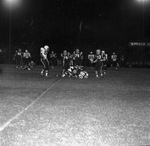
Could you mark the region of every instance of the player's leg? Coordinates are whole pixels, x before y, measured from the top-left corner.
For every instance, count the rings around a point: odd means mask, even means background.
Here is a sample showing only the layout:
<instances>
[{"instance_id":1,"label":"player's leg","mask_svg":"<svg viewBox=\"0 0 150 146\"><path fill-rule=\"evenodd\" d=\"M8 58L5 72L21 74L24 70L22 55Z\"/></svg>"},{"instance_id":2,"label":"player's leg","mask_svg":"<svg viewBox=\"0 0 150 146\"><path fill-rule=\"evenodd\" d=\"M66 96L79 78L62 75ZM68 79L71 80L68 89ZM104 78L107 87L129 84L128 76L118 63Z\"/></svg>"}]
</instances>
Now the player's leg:
<instances>
[{"instance_id":1,"label":"player's leg","mask_svg":"<svg viewBox=\"0 0 150 146\"><path fill-rule=\"evenodd\" d=\"M99 68L97 63L96 62L95 69L95 74L97 78L99 77L98 73L99 75L98 71L99 73Z\"/></svg>"},{"instance_id":2,"label":"player's leg","mask_svg":"<svg viewBox=\"0 0 150 146\"><path fill-rule=\"evenodd\" d=\"M120 64L117 60L116 62L116 70L121 68L120 65Z\"/></svg>"},{"instance_id":3,"label":"player's leg","mask_svg":"<svg viewBox=\"0 0 150 146\"><path fill-rule=\"evenodd\" d=\"M103 62L101 62L100 65L100 75L102 78L104 73L103 72Z\"/></svg>"},{"instance_id":4,"label":"player's leg","mask_svg":"<svg viewBox=\"0 0 150 146\"><path fill-rule=\"evenodd\" d=\"M103 70L104 76L106 74L107 68L107 62L105 60L103 63Z\"/></svg>"},{"instance_id":5,"label":"player's leg","mask_svg":"<svg viewBox=\"0 0 150 146\"><path fill-rule=\"evenodd\" d=\"M93 70L93 63L90 61L89 60L90 65L90 69Z\"/></svg>"},{"instance_id":6,"label":"player's leg","mask_svg":"<svg viewBox=\"0 0 150 146\"><path fill-rule=\"evenodd\" d=\"M62 73L62 77L65 77L67 69L68 69L66 62L65 61L63 66Z\"/></svg>"},{"instance_id":7,"label":"player's leg","mask_svg":"<svg viewBox=\"0 0 150 146\"><path fill-rule=\"evenodd\" d=\"M16 68L20 67L19 66L19 60L17 55L16 57Z\"/></svg>"},{"instance_id":8,"label":"player's leg","mask_svg":"<svg viewBox=\"0 0 150 146\"><path fill-rule=\"evenodd\" d=\"M41 62L43 66L41 72L42 77L44 75L45 67L45 63L43 59L41 57Z\"/></svg>"},{"instance_id":9,"label":"player's leg","mask_svg":"<svg viewBox=\"0 0 150 146\"><path fill-rule=\"evenodd\" d=\"M54 69L55 60L56 59L52 58L52 69Z\"/></svg>"},{"instance_id":10,"label":"player's leg","mask_svg":"<svg viewBox=\"0 0 150 146\"><path fill-rule=\"evenodd\" d=\"M64 64L62 72L62 77L65 77L67 75L65 74L69 74L67 72L70 66L70 62L64 62Z\"/></svg>"},{"instance_id":11,"label":"player's leg","mask_svg":"<svg viewBox=\"0 0 150 146\"><path fill-rule=\"evenodd\" d=\"M30 65L31 59L29 57L27 60L27 69L30 70L31 70L31 66Z\"/></svg>"},{"instance_id":12,"label":"player's leg","mask_svg":"<svg viewBox=\"0 0 150 146\"><path fill-rule=\"evenodd\" d=\"M53 64L52 66L53 62L52 64L52 60L51 58L49 62L52 69Z\"/></svg>"},{"instance_id":13,"label":"player's leg","mask_svg":"<svg viewBox=\"0 0 150 146\"><path fill-rule=\"evenodd\" d=\"M116 64L115 66L115 61L113 61L112 64L113 64L113 68L115 68Z\"/></svg>"},{"instance_id":14,"label":"player's leg","mask_svg":"<svg viewBox=\"0 0 150 146\"><path fill-rule=\"evenodd\" d=\"M45 76L48 77L49 71L49 61L47 60L45 60Z\"/></svg>"},{"instance_id":15,"label":"player's leg","mask_svg":"<svg viewBox=\"0 0 150 146\"><path fill-rule=\"evenodd\" d=\"M99 71L95 70L95 74L97 78L99 77L98 72Z\"/></svg>"},{"instance_id":16,"label":"player's leg","mask_svg":"<svg viewBox=\"0 0 150 146\"><path fill-rule=\"evenodd\" d=\"M20 57L20 67L22 70L24 63L24 61L22 57Z\"/></svg>"},{"instance_id":17,"label":"player's leg","mask_svg":"<svg viewBox=\"0 0 150 146\"><path fill-rule=\"evenodd\" d=\"M19 56L18 58L19 68L22 68L22 58Z\"/></svg>"},{"instance_id":18,"label":"player's leg","mask_svg":"<svg viewBox=\"0 0 150 146\"><path fill-rule=\"evenodd\" d=\"M65 73L67 66L65 62L64 62L62 70L62 77L65 77Z\"/></svg>"},{"instance_id":19,"label":"player's leg","mask_svg":"<svg viewBox=\"0 0 150 146\"><path fill-rule=\"evenodd\" d=\"M63 67L62 72L62 77L65 77L65 69Z\"/></svg>"},{"instance_id":20,"label":"player's leg","mask_svg":"<svg viewBox=\"0 0 150 146\"><path fill-rule=\"evenodd\" d=\"M118 64L116 60L115 62L115 68L117 71L118 68Z\"/></svg>"},{"instance_id":21,"label":"player's leg","mask_svg":"<svg viewBox=\"0 0 150 146\"><path fill-rule=\"evenodd\" d=\"M23 63L24 61L23 65L24 64L22 69L24 70L27 69L27 58L23 58Z\"/></svg>"}]
</instances>

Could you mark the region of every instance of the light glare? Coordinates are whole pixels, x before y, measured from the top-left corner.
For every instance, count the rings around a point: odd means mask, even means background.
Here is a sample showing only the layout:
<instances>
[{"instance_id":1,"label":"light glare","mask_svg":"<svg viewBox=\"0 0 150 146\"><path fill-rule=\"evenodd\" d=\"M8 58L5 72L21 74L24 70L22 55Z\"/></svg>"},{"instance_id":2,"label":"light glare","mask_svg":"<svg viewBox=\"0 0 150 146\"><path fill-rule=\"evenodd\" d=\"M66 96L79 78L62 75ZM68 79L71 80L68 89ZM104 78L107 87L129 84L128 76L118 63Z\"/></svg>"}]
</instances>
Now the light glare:
<instances>
[{"instance_id":1,"label":"light glare","mask_svg":"<svg viewBox=\"0 0 150 146\"><path fill-rule=\"evenodd\" d=\"M139 2L149 2L150 0L136 0Z\"/></svg>"},{"instance_id":2,"label":"light glare","mask_svg":"<svg viewBox=\"0 0 150 146\"><path fill-rule=\"evenodd\" d=\"M21 0L3 0L4 5L7 7L11 7L12 8L16 7L20 5Z\"/></svg>"}]
</instances>

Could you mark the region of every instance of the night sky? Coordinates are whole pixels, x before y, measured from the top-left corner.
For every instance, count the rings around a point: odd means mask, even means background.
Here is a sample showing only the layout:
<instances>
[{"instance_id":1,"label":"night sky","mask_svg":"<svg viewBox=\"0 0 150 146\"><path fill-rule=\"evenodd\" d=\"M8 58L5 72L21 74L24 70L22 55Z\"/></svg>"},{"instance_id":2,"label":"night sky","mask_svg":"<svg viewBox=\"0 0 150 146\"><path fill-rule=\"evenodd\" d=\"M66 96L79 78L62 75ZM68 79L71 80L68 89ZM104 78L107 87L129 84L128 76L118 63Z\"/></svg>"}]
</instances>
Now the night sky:
<instances>
[{"instance_id":1,"label":"night sky","mask_svg":"<svg viewBox=\"0 0 150 146\"><path fill-rule=\"evenodd\" d=\"M150 23L150 2L145 2L144 7L142 3L137 2L137 0L25 0L26 2L22 0L22 4L17 7L12 9L11 14L11 33L12 43L16 44L22 42L48 42L54 44L65 44L63 45L72 44L93 44L98 43L103 44L110 43L127 43L133 41L150 40L150 29L149 25ZM10 29L10 16L9 9L1 3L0 10L0 38L1 42L5 43L9 42L8 41Z\"/></svg>"}]
</instances>

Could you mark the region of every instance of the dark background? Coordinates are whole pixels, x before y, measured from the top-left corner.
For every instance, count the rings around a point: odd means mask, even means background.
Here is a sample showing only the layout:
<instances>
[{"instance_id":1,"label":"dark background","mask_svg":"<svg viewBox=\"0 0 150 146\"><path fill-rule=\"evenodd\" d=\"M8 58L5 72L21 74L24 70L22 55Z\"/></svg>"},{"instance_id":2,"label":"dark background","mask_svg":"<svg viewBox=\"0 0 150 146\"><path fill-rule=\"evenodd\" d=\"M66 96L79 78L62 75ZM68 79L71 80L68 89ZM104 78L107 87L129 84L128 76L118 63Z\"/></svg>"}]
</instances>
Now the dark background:
<instances>
[{"instance_id":1,"label":"dark background","mask_svg":"<svg viewBox=\"0 0 150 146\"><path fill-rule=\"evenodd\" d=\"M11 53L15 48L15 46L25 47L29 47L32 52L38 53L40 45L48 44L52 48L58 52L65 48L72 50L77 47L84 51L90 51L91 48L103 47L110 51L115 48L126 47L129 42L136 41L149 41L150 37L150 26L149 28L150 20L150 2L141 3L136 0L26 0L26 3L21 0L22 4L12 9L10 14L9 8L2 3L0 7L0 44L1 48L8 45L10 41L10 27L11 29ZM11 19L11 25L9 24Z\"/></svg>"}]
</instances>

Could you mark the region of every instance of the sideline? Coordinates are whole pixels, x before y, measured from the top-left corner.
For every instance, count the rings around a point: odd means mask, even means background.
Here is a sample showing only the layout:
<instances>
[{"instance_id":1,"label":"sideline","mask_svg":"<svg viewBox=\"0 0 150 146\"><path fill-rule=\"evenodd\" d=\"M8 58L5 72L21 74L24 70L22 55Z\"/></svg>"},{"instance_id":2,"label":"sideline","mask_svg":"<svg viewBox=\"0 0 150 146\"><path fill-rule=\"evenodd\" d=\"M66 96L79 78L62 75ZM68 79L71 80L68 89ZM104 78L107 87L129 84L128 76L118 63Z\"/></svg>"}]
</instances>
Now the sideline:
<instances>
[{"instance_id":1,"label":"sideline","mask_svg":"<svg viewBox=\"0 0 150 146\"><path fill-rule=\"evenodd\" d=\"M0 127L0 132L1 132L7 127L12 123L10 122L12 122L16 119L26 111L32 106L45 94L57 84L61 81L61 78L53 84L49 87L48 86L48 90L47 88L43 93L42 92L40 96L38 96L38 98L33 101L25 108L15 116L9 120L4 124L2 124L4 125Z\"/></svg>"}]
</instances>

